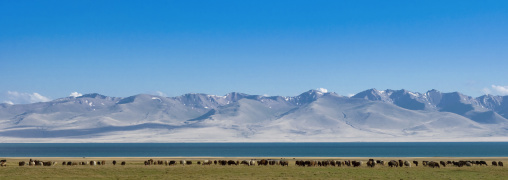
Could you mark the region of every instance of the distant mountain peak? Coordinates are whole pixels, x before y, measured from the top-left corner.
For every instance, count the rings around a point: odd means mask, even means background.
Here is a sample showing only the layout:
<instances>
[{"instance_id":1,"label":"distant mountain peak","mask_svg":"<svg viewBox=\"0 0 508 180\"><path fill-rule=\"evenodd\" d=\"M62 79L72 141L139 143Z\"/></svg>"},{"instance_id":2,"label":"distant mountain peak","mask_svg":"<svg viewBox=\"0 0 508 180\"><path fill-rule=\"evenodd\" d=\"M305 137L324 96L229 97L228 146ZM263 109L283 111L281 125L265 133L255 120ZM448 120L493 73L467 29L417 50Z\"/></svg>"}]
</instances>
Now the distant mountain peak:
<instances>
[{"instance_id":1,"label":"distant mountain peak","mask_svg":"<svg viewBox=\"0 0 508 180\"><path fill-rule=\"evenodd\" d=\"M384 98L382 96L384 92L385 91L378 91L377 89L373 88L361 92L351 97L352 98L360 98L375 101L383 100Z\"/></svg>"},{"instance_id":2,"label":"distant mountain peak","mask_svg":"<svg viewBox=\"0 0 508 180\"><path fill-rule=\"evenodd\" d=\"M103 95L102 95L98 93L92 93L88 94L85 94L81 96L75 97L78 98L92 98L101 99L105 99L108 97Z\"/></svg>"}]
</instances>

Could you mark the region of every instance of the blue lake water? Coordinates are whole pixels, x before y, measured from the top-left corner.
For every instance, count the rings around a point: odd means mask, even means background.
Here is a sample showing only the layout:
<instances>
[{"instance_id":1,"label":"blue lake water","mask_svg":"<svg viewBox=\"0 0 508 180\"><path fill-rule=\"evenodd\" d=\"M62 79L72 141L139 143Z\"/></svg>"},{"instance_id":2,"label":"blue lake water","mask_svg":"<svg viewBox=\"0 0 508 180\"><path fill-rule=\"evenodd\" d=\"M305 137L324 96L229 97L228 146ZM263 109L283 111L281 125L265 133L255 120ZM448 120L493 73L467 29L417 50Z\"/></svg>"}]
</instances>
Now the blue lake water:
<instances>
[{"instance_id":1,"label":"blue lake water","mask_svg":"<svg viewBox=\"0 0 508 180\"><path fill-rule=\"evenodd\" d=\"M356 143L0 143L0 157L116 157L176 157L180 156L191 157L201 156L220 157L501 157L508 156L508 142L360 142Z\"/></svg>"}]
</instances>

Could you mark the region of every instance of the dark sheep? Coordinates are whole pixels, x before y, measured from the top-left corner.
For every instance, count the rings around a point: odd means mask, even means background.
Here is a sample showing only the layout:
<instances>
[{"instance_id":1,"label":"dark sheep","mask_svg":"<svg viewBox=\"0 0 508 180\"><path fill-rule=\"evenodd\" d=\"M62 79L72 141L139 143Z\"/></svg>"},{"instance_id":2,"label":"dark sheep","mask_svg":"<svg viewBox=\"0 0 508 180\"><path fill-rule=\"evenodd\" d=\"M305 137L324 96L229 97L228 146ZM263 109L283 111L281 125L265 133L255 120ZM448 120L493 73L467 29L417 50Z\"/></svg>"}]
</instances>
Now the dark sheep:
<instances>
[{"instance_id":1,"label":"dark sheep","mask_svg":"<svg viewBox=\"0 0 508 180\"><path fill-rule=\"evenodd\" d=\"M440 161L440 164L444 167L446 167L446 163L444 161Z\"/></svg>"},{"instance_id":2,"label":"dark sheep","mask_svg":"<svg viewBox=\"0 0 508 180\"><path fill-rule=\"evenodd\" d=\"M263 159L258 162L258 166L261 165L266 165L264 166L268 165L268 160L264 159Z\"/></svg>"},{"instance_id":3,"label":"dark sheep","mask_svg":"<svg viewBox=\"0 0 508 180\"><path fill-rule=\"evenodd\" d=\"M436 168L440 168L440 167L439 163L432 161L428 163L428 166L433 168L438 167Z\"/></svg>"},{"instance_id":4,"label":"dark sheep","mask_svg":"<svg viewBox=\"0 0 508 180\"><path fill-rule=\"evenodd\" d=\"M43 166L52 166L53 164L53 162L49 161L45 162L43 162Z\"/></svg>"},{"instance_id":5,"label":"dark sheep","mask_svg":"<svg viewBox=\"0 0 508 180\"><path fill-rule=\"evenodd\" d=\"M398 162L394 160L392 160L388 162L388 166L393 167L398 167Z\"/></svg>"},{"instance_id":6,"label":"dark sheep","mask_svg":"<svg viewBox=\"0 0 508 180\"><path fill-rule=\"evenodd\" d=\"M228 160L230 161L227 161L227 165L239 165L237 164L236 163L236 162L232 160Z\"/></svg>"},{"instance_id":7,"label":"dark sheep","mask_svg":"<svg viewBox=\"0 0 508 180\"><path fill-rule=\"evenodd\" d=\"M353 168L354 167L358 167L362 165L362 161L352 161Z\"/></svg>"},{"instance_id":8,"label":"dark sheep","mask_svg":"<svg viewBox=\"0 0 508 180\"><path fill-rule=\"evenodd\" d=\"M285 161L281 161L280 164L282 166L288 166L289 164L289 162L284 160Z\"/></svg>"},{"instance_id":9,"label":"dark sheep","mask_svg":"<svg viewBox=\"0 0 508 180\"><path fill-rule=\"evenodd\" d=\"M480 165L484 165L488 166L489 165L485 162L487 161L480 161Z\"/></svg>"},{"instance_id":10,"label":"dark sheep","mask_svg":"<svg viewBox=\"0 0 508 180\"><path fill-rule=\"evenodd\" d=\"M418 166L418 161L413 161L413 164L415 164L415 166Z\"/></svg>"}]
</instances>

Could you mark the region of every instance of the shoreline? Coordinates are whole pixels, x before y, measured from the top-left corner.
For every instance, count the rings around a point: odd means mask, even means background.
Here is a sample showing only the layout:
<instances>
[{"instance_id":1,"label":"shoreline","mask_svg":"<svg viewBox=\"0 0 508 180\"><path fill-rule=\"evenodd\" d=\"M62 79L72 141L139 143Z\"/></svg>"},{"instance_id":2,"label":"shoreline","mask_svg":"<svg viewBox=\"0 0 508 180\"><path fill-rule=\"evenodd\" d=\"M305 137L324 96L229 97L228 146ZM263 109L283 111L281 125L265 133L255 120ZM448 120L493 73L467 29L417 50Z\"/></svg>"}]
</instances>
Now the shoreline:
<instances>
[{"instance_id":1,"label":"shoreline","mask_svg":"<svg viewBox=\"0 0 508 180\"><path fill-rule=\"evenodd\" d=\"M93 159L110 160L120 159L124 160L135 161L151 159L156 159L163 160L161 159L170 160L168 159L177 160L217 160L224 159L241 160L254 159L258 160L265 159L273 159L296 160L366 160L370 159L383 160L391 160L395 159L410 160L449 160L508 160L508 157L208 157L202 156L204 157L0 157L1 159L12 160L25 160L29 159L48 160L95 160Z\"/></svg>"}]
</instances>

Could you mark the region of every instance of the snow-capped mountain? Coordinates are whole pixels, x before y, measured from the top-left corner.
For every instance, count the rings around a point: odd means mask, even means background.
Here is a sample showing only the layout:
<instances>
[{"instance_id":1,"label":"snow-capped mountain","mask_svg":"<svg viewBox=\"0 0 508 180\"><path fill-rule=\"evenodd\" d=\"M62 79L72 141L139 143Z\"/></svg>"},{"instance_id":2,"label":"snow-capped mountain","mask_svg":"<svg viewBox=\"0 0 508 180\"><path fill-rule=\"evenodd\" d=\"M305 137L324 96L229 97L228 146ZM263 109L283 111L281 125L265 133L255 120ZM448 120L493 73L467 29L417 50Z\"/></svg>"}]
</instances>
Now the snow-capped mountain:
<instances>
[{"instance_id":1,"label":"snow-capped mountain","mask_svg":"<svg viewBox=\"0 0 508 180\"><path fill-rule=\"evenodd\" d=\"M165 97L143 94L123 98L119 97L110 97L98 94L87 94L82 96L61 98L48 102L16 105L0 104L0 142L234 142L268 141L273 142L334 141L508 141L508 96L495 96L489 95L473 98L457 92L449 93L442 93L436 90L431 90L425 93L412 92L405 90L381 90L371 89L361 92L349 98L321 89L308 91L293 97L251 95L234 92L221 96L202 94L187 94L176 97Z\"/></svg>"}]
</instances>

